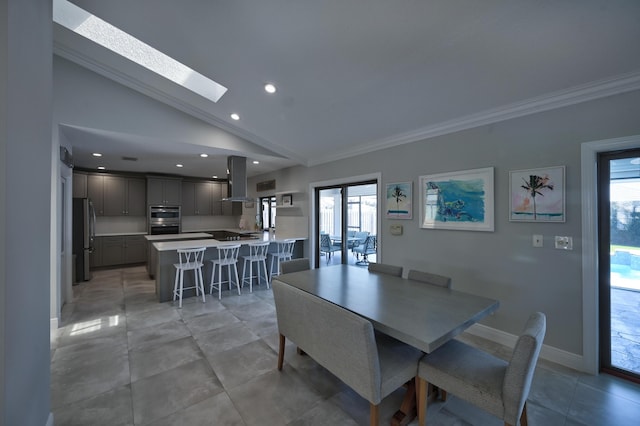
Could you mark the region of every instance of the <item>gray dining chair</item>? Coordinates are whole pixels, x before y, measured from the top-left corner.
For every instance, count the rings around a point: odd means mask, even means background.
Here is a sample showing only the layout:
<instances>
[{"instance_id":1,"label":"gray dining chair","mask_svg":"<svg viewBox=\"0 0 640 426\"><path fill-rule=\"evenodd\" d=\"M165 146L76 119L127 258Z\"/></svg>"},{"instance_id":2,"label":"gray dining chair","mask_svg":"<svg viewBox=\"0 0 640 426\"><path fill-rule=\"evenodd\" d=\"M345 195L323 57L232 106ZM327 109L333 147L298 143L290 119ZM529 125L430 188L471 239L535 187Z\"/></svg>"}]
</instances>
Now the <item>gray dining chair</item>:
<instances>
[{"instance_id":1,"label":"gray dining chair","mask_svg":"<svg viewBox=\"0 0 640 426\"><path fill-rule=\"evenodd\" d=\"M386 264L370 262L368 265L369 272L382 273L398 277L402 277L403 268L400 266Z\"/></svg>"},{"instance_id":2,"label":"gray dining chair","mask_svg":"<svg viewBox=\"0 0 640 426\"><path fill-rule=\"evenodd\" d=\"M291 273L310 269L310 262L309 258L297 258L299 259L294 259L287 261L281 262L280 267L283 274Z\"/></svg>"},{"instance_id":3,"label":"gray dining chair","mask_svg":"<svg viewBox=\"0 0 640 426\"><path fill-rule=\"evenodd\" d=\"M451 278L444 276L421 271L410 269L408 275L408 279L411 280L423 282L429 284L446 288L451 288Z\"/></svg>"},{"instance_id":4,"label":"gray dining chair","mask_svg":"<svg viewBox=\"0 0 640 426\"><path fill-rule=\"evenodd\" d=\"M519 420L522 426L527 426L526 401L529 393L536 364L546 331L546 316L542 313L538 312L531 315L526 324L523 332L517 341L510 360L506 361L456 340L452 340L428 355L424 356L419 365L417 390L418 410L418 425L423 426L425 422L427 405L427 390L429 384L439 387L444 401L447 391L502 419L506 425L516 426Z\"/></svg>"}]
</instances>

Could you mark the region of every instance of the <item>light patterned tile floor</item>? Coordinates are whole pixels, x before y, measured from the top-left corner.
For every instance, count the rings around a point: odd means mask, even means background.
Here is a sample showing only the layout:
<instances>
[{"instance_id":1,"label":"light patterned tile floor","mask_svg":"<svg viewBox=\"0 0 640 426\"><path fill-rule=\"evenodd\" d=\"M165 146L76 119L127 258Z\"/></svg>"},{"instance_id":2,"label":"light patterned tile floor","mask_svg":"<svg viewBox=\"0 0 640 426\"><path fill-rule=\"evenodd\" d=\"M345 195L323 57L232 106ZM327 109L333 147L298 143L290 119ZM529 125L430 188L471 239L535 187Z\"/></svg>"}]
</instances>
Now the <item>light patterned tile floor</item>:
<instances>
[{"instance_id":1,"label":"light patterned tile floor","mask_svg":"<svg viewBox=\"0 0 640 426\"><path fill-rule=\"evenodd\" d=\"M277 330L272 293L263 286L254 290L254 294L225 292L221 301L208 295L205 304L192 298L184 301L182 310L169 303L158 304L153 297L154 282L149 280L142 266L95 272L93 280L74 287L74 301L63 308L63 326L52 340L51 384L52 402L56 426L75 425L278 425L368 425L369 404L308 357L297 355L293 344L287 343L284 371L277 372ZM640 386L607 375L589 376L542 360L538 366L528 401L530 425L633 425L640 416ZM500 420L451 395L446 402L429 403L428 425L503 425ZM387 424L402 400L404 389L399 389L381 403L381 424ZM463 335L464 340L504 357L510 349Z\"/></svg>"}]
</instances>

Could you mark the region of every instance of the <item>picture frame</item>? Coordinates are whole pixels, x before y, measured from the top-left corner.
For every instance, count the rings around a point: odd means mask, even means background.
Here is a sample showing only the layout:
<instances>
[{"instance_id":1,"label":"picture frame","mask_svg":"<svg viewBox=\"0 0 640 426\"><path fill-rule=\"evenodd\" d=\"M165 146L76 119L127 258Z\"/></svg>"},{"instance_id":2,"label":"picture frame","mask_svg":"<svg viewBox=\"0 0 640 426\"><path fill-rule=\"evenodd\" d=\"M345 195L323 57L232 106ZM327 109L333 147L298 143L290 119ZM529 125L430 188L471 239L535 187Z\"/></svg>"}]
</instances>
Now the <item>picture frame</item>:
<instances>
[{"instance_id":1,"label":"picture frame","mask_svg":"<svg viewBox=\"0 0 640 426\"><path fill-rule=\"evenodd\" d=\"M251 209L255 207L255 205L253 201L245 201L244 204L244 208Z\"/></svg>"},{"instance_id":2,"label":"picture frame","mask_svg":"<svg viewBox=\"0 0 640 426\"><path fill-rule=\"evenodd\" d=\"M565 202L565 165L548 167L509 171L509 221L514 222L564 223L566 219Z\"/></svg>"},{"instance_id":3,"label":"picture frame","mask_svg":"<svg viewBox=\"0 0 640 426\"><path fill-rule=\"evenodd\" d=\"M408 220L412 219L412 213L413 209L412 200L412 188L413 182L400 182L398 183L388 183L386 186L386 218L391 219L397 219Z\"/></svg>"},{"instance_id":4,"label":"picture frame","mask_svg":"<svg viewBox=\"0 0 640 426\"><path fill-rule=\"evenodd\" d=\"M420 191L420 227L427 229L460 230L494 232L494 167L419 176Z\"/></svg>"},{"instance_id":5,"label":"picture frame","mask_svg":"<svg viewBox=\"0 0 640 426\"><path fill-rule=\"evenodd\" d=\"M284 207L288 207L292 206L292 194L285 194L283 195L282 196L282 204Z\"/></svg>"}]
</instances>

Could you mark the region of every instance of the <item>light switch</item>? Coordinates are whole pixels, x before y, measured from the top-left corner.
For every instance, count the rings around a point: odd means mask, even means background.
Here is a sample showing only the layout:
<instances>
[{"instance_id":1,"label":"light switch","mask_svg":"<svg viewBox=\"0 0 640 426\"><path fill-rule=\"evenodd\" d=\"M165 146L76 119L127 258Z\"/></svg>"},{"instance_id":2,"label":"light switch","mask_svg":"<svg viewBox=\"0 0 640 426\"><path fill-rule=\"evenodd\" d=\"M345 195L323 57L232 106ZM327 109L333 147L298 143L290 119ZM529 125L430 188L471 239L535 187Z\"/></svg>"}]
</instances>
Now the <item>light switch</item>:
<instances>
[{"instance_id":1,"label":"light switch","mask_svg":"<svg viewBox=\"0 0 640 426\"><path fill-rule=\"evenodd\" d=\"M555 236L555 249L571 250L573 249L572 244L572 237L568 236Z\"/></svg>"},{"instance_id":2,"label":"light switch","mask_svg":"<svg viewBox=\"0 0 640 426\"><path fill-rule=\"evenodd\" d=\"M543 247L543 235L535 234L534 234L532 239L533 247Z\"/></svg>"},{"instance_id":3,"label":"light switch","mask_svg":"<svg viewBox=\"0 0 640 426\"><path fill-rule=\"evenodd\" d=\"M390 231L391 235L402 235L403 231L403 226L401 225L390 225Z\"/></svg>"}]
</instances>

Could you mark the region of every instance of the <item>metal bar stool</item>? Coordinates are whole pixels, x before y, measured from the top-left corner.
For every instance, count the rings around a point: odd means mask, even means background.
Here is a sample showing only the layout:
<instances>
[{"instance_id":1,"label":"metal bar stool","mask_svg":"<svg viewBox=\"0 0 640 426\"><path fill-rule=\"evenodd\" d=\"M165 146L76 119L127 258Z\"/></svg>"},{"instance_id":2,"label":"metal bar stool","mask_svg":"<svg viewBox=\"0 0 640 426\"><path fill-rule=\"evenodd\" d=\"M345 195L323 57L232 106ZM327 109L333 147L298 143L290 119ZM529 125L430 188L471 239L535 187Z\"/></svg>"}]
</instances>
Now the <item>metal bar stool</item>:
<instances>
[{"instance_id":1,"label":"metal bar stool","mask_svg":"<svg viewBox=\"0 0 640 426\"><path fill-rule=\"evenodd\" d=\"M280 275L280 262L283 261L291 260L293 255L294 246L296 241L295 239L287 239L276 242L277 246L276 252L270 253L272 257L270 265L270 274L272 279L274 275ZM274 272L274 259L276 263L276 268Z\"/></svg>"},{"instance_id":2,"label":"metal bar stool","mask_svg":"<svg viewBox=\"0 0 640 426\"><path fill-rule=\"evenodd\" d=\"M195 289L197 297L200 291L202 294L202 301L205 302L205 293L203 283L202 271L204 254L206 249L205 247L200 247L202 248L180 249L177 250L179 259L179 263L175 263L174 266L176 270L173 293L173 301L175 301L177 296L179 299L179 308L182 308L182 302L183 290L188 289ZM194 286L184 288L184 271L194 270Z\"/></svg>"},{"instance_id":3,"label":"metal bar stool","mask_svg":"<svg viewBox=\"0 0 640 426\"><path fill-rule=\"evenodd\" d=\"M217 247L218 253L218 258L210 260L212 262L213 266L210 285L210 294L212 294L213 289L217 287L219 301L221 298L221 287L222 283L227 282L230 290L231 290L232 269L235 276L235 284L237 287L239 296L241 293L240 288L240 284L238 276L237 263L240 244L234 245L222 245ZM228 280L224 281L222 279L222 271L225 266L227 267L228 276ZM218 275L217 286L214 284L216 272L217 269Z\"/></svg>"},{"instance_id":4,"label":"metal bar stool","mask_svg":"<svg viewBox=\"0 0 640 426\"><path fill-rule=\"evenodd\" d=\"M253 273L253 264L257 263L256 277L258 286L260 284L261 272L264 272L264 279L268 288L270 288L269 283L269 277L266 266L267 254L270 243L267 241L265 242L256 242L247 244L250 252L248 256L243 256L244 261L243 268L242 287L248 278L250 288L250 292L252 292L252 284L254 276ZM249 276L246 278L247 272Z\"/></svg>"}]
</instances>

